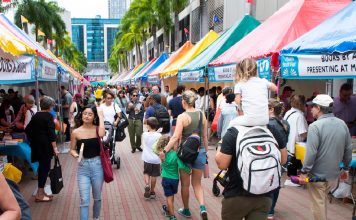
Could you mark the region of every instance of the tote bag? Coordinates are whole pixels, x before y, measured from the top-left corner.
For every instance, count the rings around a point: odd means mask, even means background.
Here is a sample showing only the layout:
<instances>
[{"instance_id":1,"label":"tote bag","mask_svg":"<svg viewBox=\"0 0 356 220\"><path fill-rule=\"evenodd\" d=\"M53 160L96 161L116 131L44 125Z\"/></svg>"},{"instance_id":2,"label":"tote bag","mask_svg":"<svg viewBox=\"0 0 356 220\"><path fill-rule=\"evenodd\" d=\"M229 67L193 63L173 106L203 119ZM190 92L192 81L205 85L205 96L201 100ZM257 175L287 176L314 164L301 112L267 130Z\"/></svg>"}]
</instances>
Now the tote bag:
<instances>
[{"instance_id":1,"label":"tote bag","mask_svg":"<svg viewBox=\"0 0 356 220\"><path fill-rule=\"evenodd\" d=\"M112 167L109 155L109 149L108 149L105 147L104 146L98 132L98 128L97 126L96 133L97 131L97 136L100 146L100 156L103 170L104 176L104 181L107 183L111 183L109 182L113 181L113 174Z\"/></svg>"},{"instance_id":2,"label":"tote bag","mask_svg":"<svg viewBox=\"0 0 356 220\"><path fill-rule=\"evenodd\" d=\"M61 190L63 187L63 183L62 172L60 162L58 156L55 156L55 160L53 168L50 170L49 175L51 183L51 190L53 194L58 194Z\"/></svg>"}]
</instances>

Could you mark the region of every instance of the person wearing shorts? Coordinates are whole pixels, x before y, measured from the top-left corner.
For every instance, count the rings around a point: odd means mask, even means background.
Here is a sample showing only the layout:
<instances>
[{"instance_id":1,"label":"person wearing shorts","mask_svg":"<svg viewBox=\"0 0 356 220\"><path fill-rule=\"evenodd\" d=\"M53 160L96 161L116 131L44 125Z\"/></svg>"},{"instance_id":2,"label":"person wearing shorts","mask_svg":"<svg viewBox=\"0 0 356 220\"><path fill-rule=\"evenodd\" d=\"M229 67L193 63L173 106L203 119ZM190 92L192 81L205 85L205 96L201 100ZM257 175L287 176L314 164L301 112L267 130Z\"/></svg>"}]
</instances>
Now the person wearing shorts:
<instances>
[{"instance_id":1,"label":"person wearing shorts","mask_svg":"<svg viewBox=\"0 0 356 220\"><path fill-rule=\"evenodd\" d=\"M144 162L144 172L143 170L145 184L144 191L144 199L155 199L156 197L155 190L156 180L159 175L160 177L160 165L161 161L159 157L153 152L153 148L158 140L161 136L161 135L157 130L159 126L158 120L154 117L147 118L147 125L148 132L144 132L142 136L142 149L143 147L142 159Z\"/></svg>"}]
</instances>

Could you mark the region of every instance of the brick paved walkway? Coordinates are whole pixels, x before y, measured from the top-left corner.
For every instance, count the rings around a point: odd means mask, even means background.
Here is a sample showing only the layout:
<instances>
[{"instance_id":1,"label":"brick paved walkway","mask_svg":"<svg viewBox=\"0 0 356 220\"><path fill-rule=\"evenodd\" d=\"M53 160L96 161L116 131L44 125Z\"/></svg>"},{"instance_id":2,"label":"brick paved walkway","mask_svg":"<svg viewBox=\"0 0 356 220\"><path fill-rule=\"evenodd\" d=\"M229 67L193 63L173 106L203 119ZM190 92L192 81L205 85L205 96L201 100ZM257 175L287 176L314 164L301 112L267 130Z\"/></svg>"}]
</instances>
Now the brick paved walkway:
<instances>
[{"instance_id":1,"label":"brick paved walkway","mask_svg":"<svg viewBox=\"0 0 356 220\"><path fill-rule=\"evenodd\" d=\"M110 220L117 219L154 220L165 219L161 213L161 206L165 200L162 188L159 179L156 190L157 196L156 200L147 201L143 199L143 165L140 152L131 153L128 137L124 142L120 143L121 169L114 170L115 178L114 182L104 185L101 219ZM65 187L59 195L55 196L51 203L35 203L32 194L37 185L37 181L31 180L29 175L25 176L20 185L23 193L31 206L33 218L35 220L79 219L79 205L80 201L76 178L76 161L68 154L62 154L60 157L64 178ZM294 220L311 219L309 198L306 190L302 188L286 187L281 190L280 197L276 209L276 219ZM220 219L221 203L222 196L216 197L211 194L212 178L209 179L203 179L203 186L205 194L206 205L209 215L209 219L215 220ZM352 206L333 199L333 203L329 206L328 211L329 219L338 220L351 219ZM194 197L194 193L191 191L190 201L193 219L199 219L198 205ZM209 153L210 158L210 173L216 173L218 170L213 160L216 149L212 147ZM182 206L180 195L178 194L175 201L175 210Z\"/></svg>"}]
</instances>

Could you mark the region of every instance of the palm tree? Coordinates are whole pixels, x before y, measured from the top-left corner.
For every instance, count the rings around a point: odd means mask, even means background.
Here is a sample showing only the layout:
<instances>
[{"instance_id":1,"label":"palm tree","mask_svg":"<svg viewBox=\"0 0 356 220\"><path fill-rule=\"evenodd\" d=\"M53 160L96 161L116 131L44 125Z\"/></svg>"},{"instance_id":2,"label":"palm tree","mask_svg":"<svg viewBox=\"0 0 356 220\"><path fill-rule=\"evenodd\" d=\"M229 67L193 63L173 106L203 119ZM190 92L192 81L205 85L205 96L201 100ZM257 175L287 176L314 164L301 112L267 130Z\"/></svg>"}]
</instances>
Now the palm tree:
<instances>
[{"instance_id":1,"label":"palm tree","mask_svg":"<svg viewBox=\"0 0 356 220\"><path fill-rule=\"evenodd\" d=\"M36 41L40 40L39 39L38 32L39 29L45 33L44 40L52 39L53 33L52 35L53 29L57 36L63 37L65 33L65 24L60 15L63 9L59 7L57 3L53 1L47 2L44 0L37 0L39 1L31 0L23 0L23 2L18 5L18 9L15 14L15 24L21 28L21 15L25 16L29 21L29 23L33 23L35 25L34 32L35 30Z\"/></svg>"}]
</instances>

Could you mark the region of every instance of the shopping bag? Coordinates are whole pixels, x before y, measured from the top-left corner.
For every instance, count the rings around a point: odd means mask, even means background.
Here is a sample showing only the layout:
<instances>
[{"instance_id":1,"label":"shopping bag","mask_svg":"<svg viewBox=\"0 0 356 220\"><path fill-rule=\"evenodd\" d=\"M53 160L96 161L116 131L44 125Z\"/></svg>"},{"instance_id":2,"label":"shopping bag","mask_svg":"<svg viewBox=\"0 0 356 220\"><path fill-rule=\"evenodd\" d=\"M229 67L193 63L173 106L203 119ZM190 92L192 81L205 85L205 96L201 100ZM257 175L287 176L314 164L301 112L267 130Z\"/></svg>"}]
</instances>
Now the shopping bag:
<instances>
[{"instance_id":1,"label":"shopping bag","mask_svg":"<svg viewBox=\"0 0 356 220\"><path fill-rule=\"evenodd\" d=\"M6 163L4 167L3 174L6 178L11 180L18 184L21 180L22 176L22 171L20 170L10 163Z\"/></svg>"},{"instance_id":2,"label":"shopping bag","mask_svg":"<svg viewBox=\"0 0 356 220\"><path fill-rule=\"evenodd\" d=\"M105 148L100 137L98 133L98 127L96 130L97 134L97 137L99 141L100 147L100 154L101 162L103 170L104 176L104 181L107 183L113 181L113 174L112 167L109 154L109 149Z\"/></svg>"},{"instance_id":3,"label":"shopping bag","mask_svg":"<svg viewBox=\"0 0 356 220\"><path fill-rule=\"evenodd\" d=\"M219 118L221 113L221 109L219 108L218 108L213 120L211 126L212 131L216 132L217 131Z\"/></svg>"},{"instance_id":4,"label":"shopping bag","mask_svg":"<svg viewBox=\"0 0 356 220\"><path fill-rule=\"evenodd\" d=\"M55 160L53 168L50 170L49 175L51 183L51 190L53 194L58 194L61 190L63 187L63 183L62 172L60 162L58 156L55 156Z\"/></svg>"}]
</instances>

